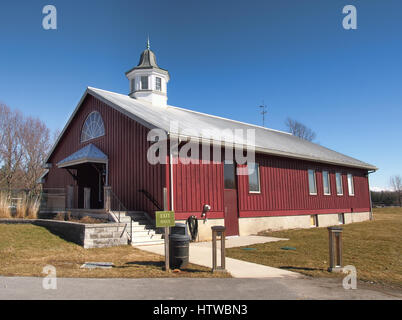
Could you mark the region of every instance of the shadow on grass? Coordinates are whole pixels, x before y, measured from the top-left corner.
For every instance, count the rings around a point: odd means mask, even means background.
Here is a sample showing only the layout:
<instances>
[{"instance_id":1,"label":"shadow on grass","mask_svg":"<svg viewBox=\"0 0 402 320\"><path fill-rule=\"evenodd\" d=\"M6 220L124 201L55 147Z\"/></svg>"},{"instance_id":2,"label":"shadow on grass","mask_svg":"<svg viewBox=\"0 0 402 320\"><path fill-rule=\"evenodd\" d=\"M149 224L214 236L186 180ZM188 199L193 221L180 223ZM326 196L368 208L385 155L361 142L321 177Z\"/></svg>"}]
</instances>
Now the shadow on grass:
<instances>
[{"instance_id":1,"label":"shadow on grass","mask_svg":"<svg viewBox=\"0 0 402 320\"><path fill-rule=\"evenodd\" d=\"M134 265L147 266L162 267L164 266L164 262L162 261L134 261L132 262L126 262L125 265L129 265L130 266ZM120 266L123 268L128 267L126 266Z\"/></svg>"},{"instance_id":2,"label":"shadow on grass","mask_svg":"<svg viewBox=\"0 0 402 320\"><path fill-rule=\"evenodd\" d=\"M278 268L283 269L299 270L306 271L327 271L321 268L315 268L303 267L287 266L281 266Z\"/></svg>"},{"instance_id":3,"label":"shadow on grass","mask_svg":"<svg viewBox=\"0 0 402 320\"><path fill-rule=\"evenodd\" d=\"M134 261L130 262L126 262L123 266L116 266L113 268L128 268L134 266L157 267L156 268L164 269L165 265L165 261ZM201 270L193 268L189 267L191 268L183 268L179 269L183 272L192 273L204 273L210 271L208 270Z\"/></svg>"}]
</instances>

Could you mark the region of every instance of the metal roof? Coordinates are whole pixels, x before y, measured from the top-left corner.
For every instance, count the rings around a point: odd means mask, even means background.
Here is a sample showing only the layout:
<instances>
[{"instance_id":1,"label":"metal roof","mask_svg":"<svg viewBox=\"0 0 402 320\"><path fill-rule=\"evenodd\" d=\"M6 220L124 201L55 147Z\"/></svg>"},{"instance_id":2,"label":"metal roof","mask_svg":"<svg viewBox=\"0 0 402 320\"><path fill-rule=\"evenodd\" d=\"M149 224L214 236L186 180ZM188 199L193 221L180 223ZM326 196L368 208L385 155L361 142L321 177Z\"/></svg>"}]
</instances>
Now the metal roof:
<instances>
[{"instance_id":1,"label":"metal roof","mask_svg":"<svg viewBox=\"0 0 402 320\"><path fill-rule=\"evenodd\" d=\"M137 66L133 68L126 72L126 75L133 71L133 70L144 69L156 69L163 72L164 73L168 73L168 71L159 67L156 60L156 56L153 51L152 51L148 48L141 53L140 60Z\"/></svg>"},{"instance_id":2,"label":"metal roof","mask_svg":"<svg viewBox=\"0 0 402 320\"><path fill-rule=\"evenodd\" d=\"M57 166L60 168L70 167L76 165L89 162L100 163L107 163L108 157L99 149L93 144L89 144L81 149L74 153L57 163Z\"/></svg>"},{"instance_id":3,"label":"metal roof","mask_svg":"<svg viewBox=\"0 0 402 320\"><path fill-rule=\"evenodd\" d=\"M318 144L310 142L294 136L288 133L224 118L172 106L157 106L142 100L135 99L125 95L99 89L89 87L86 92L96 97L112 107L128 116L149 128L158 128L162 129L171 136L188 137L201 138L202 129L213 132L217 130L229 129L233 131L236 129L255 129L255 142L253 146L257 152L300 159L371 170L378 170L375 166L324 147ZM234 142L243 145L247 143L246 139L246 135L235 134ZM177 124L177 128L171 127L172 122Z\"/></svg>"}]
</instances>

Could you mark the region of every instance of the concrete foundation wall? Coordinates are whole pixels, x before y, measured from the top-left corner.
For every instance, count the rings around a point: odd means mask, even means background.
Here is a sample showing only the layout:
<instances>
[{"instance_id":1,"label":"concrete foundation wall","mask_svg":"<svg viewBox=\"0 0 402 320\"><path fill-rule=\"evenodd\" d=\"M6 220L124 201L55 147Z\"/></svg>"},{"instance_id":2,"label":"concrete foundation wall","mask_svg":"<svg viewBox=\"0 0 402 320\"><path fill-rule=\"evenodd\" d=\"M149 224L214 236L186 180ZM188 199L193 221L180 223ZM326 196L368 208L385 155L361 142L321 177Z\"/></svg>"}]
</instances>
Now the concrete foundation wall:
<instances>
[{"instance_id":1,"label":"concrete foundation wall","mask_svg":"<svg viewBox=\"0 0 402 320\"><path fill-rule=\"evenodd\" d=\"M301 215L297 216L277 216L263 217L243 218L239 218L239 235L254 235L261 231L274 231L290 229L305 228L313 227L311 225L310 215ZM212 234L211 227L217 225L224 225L224 219L209 219L205 224L203 220L198 220L198 241L206 241L212 239ZM336 225L339 225L338 214L319 214L317 217L319 227L324 227ZM370 212L355 212L353 213L345 213L344 218L345 224L369 220L370 216ZM184 220L177 220L177 222L183 223L187 222Z\"/></svg>"},{"instance_id":2,"label":"concrete foundation wall","mask_svg":"<svg viewBox=\"0 0 402 320\"><path fill-rule=\"evenodd\" d=\"M239 231L240 235L244 235L257 234L258 232L267 230L274 231L301 228L311 228L310 215L302 215L300 216L284 216L248 218L239 218ZM335 225L339 225L338 214L318 214L317 217L319 227L326 227ZM353 213L345 213L344 218L345 224L365 221L370 219L370 212L355 212Z\"/></svg>"},{"instance_id":3,"label":"concrete foundation wall","mask_svg":"<svg viewBox=\"0 0 402 320\"><path fill-rule=\"evenodd\" d=\"M211 227L214 226L224 226L224 219L208 219L207 221L199 219L198 222L198 234L197 241L205 241L212 240L212 232ZM186 220L176 220L176 222L181 223L186 223Z\"/></svg>"}]
</instances>

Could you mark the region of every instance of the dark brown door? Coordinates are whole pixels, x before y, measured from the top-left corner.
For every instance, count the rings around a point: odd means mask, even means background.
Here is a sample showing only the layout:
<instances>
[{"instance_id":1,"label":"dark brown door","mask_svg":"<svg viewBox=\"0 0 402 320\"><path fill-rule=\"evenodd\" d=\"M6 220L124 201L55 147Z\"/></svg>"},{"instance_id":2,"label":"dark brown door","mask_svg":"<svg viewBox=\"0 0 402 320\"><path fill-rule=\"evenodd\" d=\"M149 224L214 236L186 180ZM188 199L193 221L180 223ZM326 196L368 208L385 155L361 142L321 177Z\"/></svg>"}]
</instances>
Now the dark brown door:
<instances>
[{"instance_id":1,"label":"dark brown door","mask_svg":"<svg viewBox=\"0 0 402 320\"><path fill-rule=\"evenodd\" d=\"M239 234L238 225L238 208L237 189L235 169L235 164L224 163L224 218L226 230L226 235L230 236Z\"/></svg>"}]
</instances>

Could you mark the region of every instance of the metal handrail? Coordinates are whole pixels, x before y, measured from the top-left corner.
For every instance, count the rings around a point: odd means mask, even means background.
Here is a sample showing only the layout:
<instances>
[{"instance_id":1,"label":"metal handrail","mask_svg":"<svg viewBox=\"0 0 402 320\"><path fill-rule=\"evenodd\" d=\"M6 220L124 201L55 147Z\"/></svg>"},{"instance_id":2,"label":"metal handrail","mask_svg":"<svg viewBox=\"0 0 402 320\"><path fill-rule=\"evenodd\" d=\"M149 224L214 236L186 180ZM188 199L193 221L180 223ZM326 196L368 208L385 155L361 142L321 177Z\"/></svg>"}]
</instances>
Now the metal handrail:
<instances>
[{"instance_id":1,"label":"metal handrail","mask_svg":"<svg viewBox=\"0 0 402 320\"><path fill-rule=\"evenodd\" d=\"M108 192L110 192L111 198L113 198L113 200L117 201L118 207L118 222L121 223L121 211L129 212L128 211L128 210L121 201L111 189L109 189ZM129 232L126 231L129 237L129 241L131 244L132 238L132 223L133 219L130 215L130 223ZM111 202L111 211L114 211L112 201Z\"/></svg>"},{"instance_id":2,"label":"metal handrail","mask_svg":"<svg viewBox=\"0 0 402 320\"><path fill-rule=\"evenodd\" d=\"M143 193L146 198L153 203L158 210L161 211L163 210L161 206L157 200L153 197L151 193L144 189L139 189L138 192Z\"/></svg>"}]
</instances>

